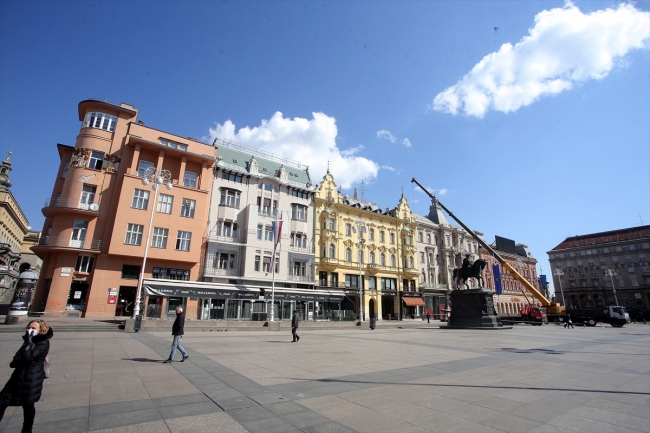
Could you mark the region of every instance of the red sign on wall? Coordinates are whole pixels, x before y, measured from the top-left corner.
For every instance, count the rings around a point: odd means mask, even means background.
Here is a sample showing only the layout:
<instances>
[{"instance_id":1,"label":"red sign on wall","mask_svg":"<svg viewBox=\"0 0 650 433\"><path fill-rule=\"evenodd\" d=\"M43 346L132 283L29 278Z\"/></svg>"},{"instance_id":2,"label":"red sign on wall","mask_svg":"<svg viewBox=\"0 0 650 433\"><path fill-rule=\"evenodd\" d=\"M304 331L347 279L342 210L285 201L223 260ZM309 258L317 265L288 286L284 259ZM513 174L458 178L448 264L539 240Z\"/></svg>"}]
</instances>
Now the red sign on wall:
<instances>
[{"instance_id":1,"label":"red sign on wall","mask_svg":"<svg viewBox=\"0 0 650 433\"><path fill-rule=\"evenodd\" d=\"M118 293L117 289L113 288L108 288L109 294L107 303L110 304L116 304L117 297Z\"/></svg>"}]
</instances>

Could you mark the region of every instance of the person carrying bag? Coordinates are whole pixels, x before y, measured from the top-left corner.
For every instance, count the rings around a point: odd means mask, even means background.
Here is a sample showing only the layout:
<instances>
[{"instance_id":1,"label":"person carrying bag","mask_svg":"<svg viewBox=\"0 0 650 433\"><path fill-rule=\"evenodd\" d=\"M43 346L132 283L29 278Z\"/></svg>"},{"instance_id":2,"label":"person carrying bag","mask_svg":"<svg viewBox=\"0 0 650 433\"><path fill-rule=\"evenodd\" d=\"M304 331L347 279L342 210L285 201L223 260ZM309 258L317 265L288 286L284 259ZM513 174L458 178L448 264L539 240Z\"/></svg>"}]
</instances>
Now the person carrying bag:
<instances>
[{"instance_id":1,"label":"person carrying bag","mask_svg":"<svg viewBox=\"0 0 650 433\"><path fill-rule=\"evenodd\" d=\"M35 410L34 403L40 400L44 379L49 376L49 358L46 366L46 360L50 346L50 341L54 332L44 320L33 320L27 325L26 332L23 336L24 343L14 356L10 364L14 370L9 380L0 393L0 421L3 417L7 406L22 406L24 415L22 433L31 433L35 417Z\"/></svg>"}]
</instances>

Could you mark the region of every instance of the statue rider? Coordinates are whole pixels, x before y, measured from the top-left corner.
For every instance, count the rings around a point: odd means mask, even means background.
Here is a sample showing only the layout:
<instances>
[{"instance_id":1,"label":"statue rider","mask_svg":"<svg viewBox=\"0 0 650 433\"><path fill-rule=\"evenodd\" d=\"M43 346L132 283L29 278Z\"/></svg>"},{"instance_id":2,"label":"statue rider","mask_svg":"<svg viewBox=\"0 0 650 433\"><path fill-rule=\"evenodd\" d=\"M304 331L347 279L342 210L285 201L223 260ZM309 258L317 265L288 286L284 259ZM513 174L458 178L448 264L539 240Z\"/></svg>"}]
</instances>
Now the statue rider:
<instances>
[{"instance_id":1,"label":"statue rider","mask_svg":"<svg viewBox=\"0 0 650 433\"><path fill-rule=\"evenodd\" d=\"M470 254L466 254L465 258L463 259L462 266L462 271L464 275L469 275L471 265L470 264L469 260Z\"/></svg>"}]
</instances>

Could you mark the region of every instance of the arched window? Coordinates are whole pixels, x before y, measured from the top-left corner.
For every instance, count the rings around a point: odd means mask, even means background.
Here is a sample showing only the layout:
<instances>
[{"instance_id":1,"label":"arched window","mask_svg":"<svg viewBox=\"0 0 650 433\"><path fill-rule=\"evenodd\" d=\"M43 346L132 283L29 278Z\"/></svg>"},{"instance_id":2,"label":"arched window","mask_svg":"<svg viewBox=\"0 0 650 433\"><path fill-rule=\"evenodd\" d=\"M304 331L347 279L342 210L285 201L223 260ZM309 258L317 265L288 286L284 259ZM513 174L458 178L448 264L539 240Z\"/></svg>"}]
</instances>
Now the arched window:
<instances>
[{"instance_id":1,"label":"arched window","mask_svg":"<svg viewBox=\"0 0 650 433\"><path fill-rule=\"evenodd\" d=\"M396 267L396 260L395 255L391 255L391 267Z\"/></svg>"},{"instance_id":2,"label":"arched window","mask_svg":"<svg viewBox=\"0 0 650 433\"><path fill-rule=\"evenodd\" d=\"M374 252L370 251L369 254L369 258L370 264L375 264L375 256Z\"/></svg>"},{"instance_id":3,"label":"arched window","mask_svg":"<svg viewBox=\"0 0 650 433\"><path fill-rule=\"evenodd\" d=\"M412 256L410 256L409 259L409 268L414 268L414 261Z\"/></svg>"},{"instance_id":4,"label":"arched window","mask_svg":"<svg viewBox=\"0 0 650 433\"><path fill-rule=\"evenodd\" d=\"M329 247L329 257L331 258L335 258L335 248L334 244L330 244Z\"/></svg>"},{"instance_id":5,"label":"arched window","mask_svg":"<svg viewBox=\"0 0 650 433\"><path fill-rule=\"evenodd\" d=\"M346 255L345 253L346 260L347 262L351 262L351 249L349 248L346 249Z\"/></svg>"},{"instance_id":6,"label":"arched window","mask_svg":"<svg viewBox=\"0 0 650 433\"><path fill-rule=\"evenodd\" d=\"M427 243L430 244L431 244L431 236L428 232L427 234Z\"/></svg>"},{"instance_id":7,"label":"arched window","mask_svg":"<svg viewBox=\"0 0 650 433\"><path fill-rule=\"evenodd\" d=\"M383 266L387 265L386 264L386 258L384 253L381 253L380 260L380 264Z\"/></svg>"}]
</instances>

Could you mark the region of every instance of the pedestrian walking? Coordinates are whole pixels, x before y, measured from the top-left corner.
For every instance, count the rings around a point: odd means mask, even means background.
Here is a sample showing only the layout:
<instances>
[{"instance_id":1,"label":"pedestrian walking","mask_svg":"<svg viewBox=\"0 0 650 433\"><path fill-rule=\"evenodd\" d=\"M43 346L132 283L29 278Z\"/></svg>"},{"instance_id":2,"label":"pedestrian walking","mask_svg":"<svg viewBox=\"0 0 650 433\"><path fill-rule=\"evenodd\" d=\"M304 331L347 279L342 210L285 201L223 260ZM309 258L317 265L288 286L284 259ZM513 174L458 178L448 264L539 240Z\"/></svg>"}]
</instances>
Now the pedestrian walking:
<instances>
[{"instance_id":1,"label":"pedestrian walking","mask_svg":"<svg viewBox=\"0 0 650 433\"><path fill-rule=\"evenodd\" d=\"M427 320L427 323L430 323L430 313L427 312L426 316Z\"/></svg>"},{"instance_id":2,"label":"pedestrian walking","mask_svg":"<svg viewBox=\"0 0 650 433\"><path fill-rule=\"evenodd\" d=\"M572 328L574 328L570 315L567 315L567 317L565 325L567 329Z\"/></svg>"},{"instance_id":3,"label":"pedestrian walking","mask_svg":"<svg viewBox=\"0 0 650 433\"><path fill-rule=\"evenodd\" d=\"M294 311L293 313L292 324L292 334L293 338L292 342L298 342L300 338L297 333L297 330L299 326L300 319L298 315L298 311Z\"/></svg>"},{"instance_id":4,"label":"pedestrian walking","mask_svg":"<svg viewBox=\"0 0 650 433\"><path fill-rule=\"evenodd\" d=\"M184 329L185 315L183 311L182 307L176 307L176 318L172 326L172 330L173 340L171 348L171 352L169 358L163 363L170 363L174 361L175 354L177 349L181 352L182 356L181 362L183 362L190 357L189 356L181 344L181 340L184 333Z\"/></svg>"},{"instance_id":5,"label":"pedestrian walking","mask_svg":"<svg viewBox=\"0 0 650 433\"><path fill-rule=\"evenodd\" d=\"M22 433L31 433L35 417L35 408L34 403L40 400L44 381L46 373L44 364L50 348L50 341L54 332L44 320L33 320L27 324L26 332L23 336L24 343L14 356L9 366L14 370L9 380L0 393L0 422L8 406L23 406L24 419ZM47 373L49 378L49 365Z\"/></svg>"}]
</instances>

